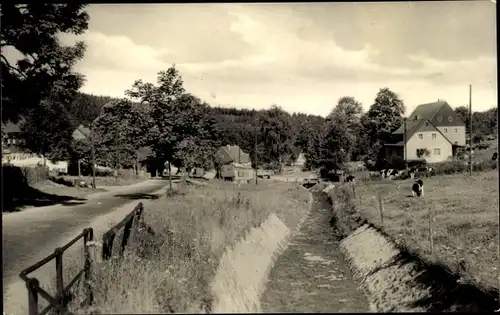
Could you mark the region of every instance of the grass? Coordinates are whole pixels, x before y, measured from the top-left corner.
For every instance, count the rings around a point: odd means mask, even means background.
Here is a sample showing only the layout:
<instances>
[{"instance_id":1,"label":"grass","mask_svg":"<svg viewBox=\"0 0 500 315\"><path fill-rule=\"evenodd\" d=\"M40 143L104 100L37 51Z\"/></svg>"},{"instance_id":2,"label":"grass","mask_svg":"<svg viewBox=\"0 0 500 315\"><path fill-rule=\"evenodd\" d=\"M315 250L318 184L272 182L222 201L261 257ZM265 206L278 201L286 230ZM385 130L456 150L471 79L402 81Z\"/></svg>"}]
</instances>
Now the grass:
<instances>
[{"instance_id":1,"label":"grass","mask_svg":"<svg viewBox=\"0 0 500 315\"><path fill-rule=\"evenodd\" d=\"M432 262L442 263L465 278L486 287L498 287L498 226L499 222L498 211L498 171L489 171L473 174L472 178L462 174L438 176L425 179L425 198L411 198L411 180L399 181L384 180L360 183L356 190L356 198L350 202L359 215L384 231L398 243ZM429 211L431 212L434 250L431 255L430 251L429 226ZM383 225L381 222L378 201L379 193L383 200Z\"/></svg>"},{"instance_id":2,"label":"grass","mask_svg":"<svg viewBox=\"0 0 500 315\"><path fill-rule=\"evenodd\" d=\"M185 186L184 194L170 194L151 202L151 206L145 209L145 221L155 232L155 236L143 234L138 245L127 251L121 260L115 259L95 264L93 268L92 286L94 290L94 303L91 308L79 309L76 302L72 307L74 312L83 313L140 313L163 312L198 312L201 307L209 310L212 298L210 283L216 272L219 261L224 251L241 239L250 228L259 226L271 213L275 213L288 227L294 227L307 212L309 196L306 190L298 186L284 183L266 183L238 185L216 180L206 187ZM75 260L66 264L66 279L75 274L81 266L80 260ZM54 284L50 291L54 291Z\"/></svg>"}]
</instances>

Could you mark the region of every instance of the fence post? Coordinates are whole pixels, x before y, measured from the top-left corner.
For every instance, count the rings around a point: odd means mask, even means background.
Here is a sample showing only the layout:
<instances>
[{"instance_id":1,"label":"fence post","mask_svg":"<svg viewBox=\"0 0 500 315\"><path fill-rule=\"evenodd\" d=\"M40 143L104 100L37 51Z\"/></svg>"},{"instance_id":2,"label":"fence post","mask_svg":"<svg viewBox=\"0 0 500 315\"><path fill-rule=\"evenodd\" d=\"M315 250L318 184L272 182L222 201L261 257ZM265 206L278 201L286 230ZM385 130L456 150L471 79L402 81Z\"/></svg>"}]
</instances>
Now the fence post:
<instances>
[{"instance_id":1,"label":"fence post","mask_svg":"<svg viewBox=\"0 0 500 315\"><path fill-rule=\"evenodd\" d=\"M124 228L121 246L120 251L120 255L121 257L124 253L125 249L127 245L131 230L134 220L135 214L133 215L125 225Z\"/></svg>"},{"instance_id":2,"label":"fence post","mask_svg":"<svg viewBox=\"0 0 500 315\"><path fill-rule=\"evenodd\" d=\"M103 244L102 255L102 259L105 260L109 259L111 257L113 244L115 236L115 235L114 231L109 231L103 235Z\"/></svg>"},{"instance_id":3,"label":"fence post","mask_svg":"<svg viewBox=\"0 0 500 315\"><path fill-rule=\"evenodd\" d=\"M85 272L84 276L85 282L85 288L87 297L86 301L89 306L92 303L93 299L92 290L91 286L89 282L90 281L91 267L91 258L90 256L89 247L87 243L93 241L93 228L89 228L84 230L84 247L85 265L84 263Z\"/></svg>"},{"instance_id":4,"label":"fence post","mask_svg":"<svg viewBox=\"0 0 500 315\"><path fill-rule=\"evenodd\" d=\"M34 278L30 278L26 284L28 292L29 311L29 315L37 315L39 314L38 309L38 295L39 281Z\"/></svg>"},{"instance_id":5,"label":"fence post","mask_svg":"<svg viewBox=\"0 0 500 315\"><path fill-rule=\"evenodd\" d=\"M431 207L429 207L428 214L429 218L428 222L429 228L429 233L430 251L431 256L433 253L433 239L432 222L432 216Z\"/></svg>"},{"instance_id":6,"label":"fence post","mask_svg":"<svg viewBox=\"0 0 500 315\"><path fill-rule=\"evenodd\" d=\"M352 189L354 198L356 198L356 192L355 188L354 183L351 182Z\"/></svg>"},{"instance_id":7,"label":"fence post","mask_svg":"<svg viewBox=\"0 0 500 315\"><path fill-rule=\"evenodd\" d=\"M55 308L59 311L57 312L60 313L60 310L64 303L64 294L63 273L63 252L60 247L56 248L54 252L56 255L55 259L56 263L56 289L57 287L56 299L58 303L58 307Z\"/></svg>"},{"instance_id":8,"label":"fence post","mask_svg":"<svg viewBox=\"0 0 500 315\"><path fill-rule=\"evenodd\" d=\"M383 202L381 194L379 192L378 196L379 206L380 218L382 226L384 224L383 219Z\"/></svg>"}]
</instances>

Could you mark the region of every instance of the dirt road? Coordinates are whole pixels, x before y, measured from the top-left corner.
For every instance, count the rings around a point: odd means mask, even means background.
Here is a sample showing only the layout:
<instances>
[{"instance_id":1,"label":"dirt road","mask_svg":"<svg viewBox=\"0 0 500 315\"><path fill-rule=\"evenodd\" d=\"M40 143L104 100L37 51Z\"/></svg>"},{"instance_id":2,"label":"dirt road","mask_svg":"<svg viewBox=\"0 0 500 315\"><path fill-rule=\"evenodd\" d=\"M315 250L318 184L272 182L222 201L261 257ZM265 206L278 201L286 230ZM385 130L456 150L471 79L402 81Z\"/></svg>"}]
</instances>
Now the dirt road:
<instances>
[{"instance_id":1,"label":"dirt road","mask_svg":"<svg viewBox=\"0 0 500 315\"><path fill-rule=\"evenodd\" d=\"M6 215L2 217L3 237L3 266L4 270L3 279L5 284L23 269L36 262L39 257L35 257L41 248L45 247L55 239L59 239L63 235L89 223L96 217L110 212L116 208L135 200L146 199L152 199L158 196L149 194L167 185L169 181L161 180L147 180L147 181L132 185L114 189L109 191L92 195L80 204L58 205L34 208L19 212Z\"/></svg>"}]
</instances>

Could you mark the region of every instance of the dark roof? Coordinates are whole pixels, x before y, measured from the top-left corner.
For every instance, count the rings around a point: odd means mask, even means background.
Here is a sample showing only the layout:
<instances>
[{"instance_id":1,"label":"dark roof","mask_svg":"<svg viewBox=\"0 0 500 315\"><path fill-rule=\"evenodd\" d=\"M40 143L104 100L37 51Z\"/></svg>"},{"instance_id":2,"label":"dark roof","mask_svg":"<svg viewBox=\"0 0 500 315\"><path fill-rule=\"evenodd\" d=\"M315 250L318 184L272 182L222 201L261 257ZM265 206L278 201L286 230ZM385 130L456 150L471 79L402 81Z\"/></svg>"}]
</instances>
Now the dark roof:
<instances>
[{"instance_id":1,"label":"dark roof","mask_svg":"<svg viewBox=\"0 0 500 315\"><path fill-rule=\"evenodd\" d=\"M431 120L436 113L440 110L442 106L446 104L446 102L444 101L440 101L436 102L418 105L412 113L412 114L408 116L408 120L413 120L416 115L418 119L424 119Z\"/></svg>"},{"instance_id":2,"label":"dark roof","mask_svg":"<svg viewBox=\"0 0 500 315\"><path fill-rule=\"evenodd\" d=\"M233 162L243 163L247 163L251 162L250 156L242 150L236 145L226 145L228 146L224 146L219 149L219 156L221 159L221 163L225 164Z\"/></svg>"}]
</instances>

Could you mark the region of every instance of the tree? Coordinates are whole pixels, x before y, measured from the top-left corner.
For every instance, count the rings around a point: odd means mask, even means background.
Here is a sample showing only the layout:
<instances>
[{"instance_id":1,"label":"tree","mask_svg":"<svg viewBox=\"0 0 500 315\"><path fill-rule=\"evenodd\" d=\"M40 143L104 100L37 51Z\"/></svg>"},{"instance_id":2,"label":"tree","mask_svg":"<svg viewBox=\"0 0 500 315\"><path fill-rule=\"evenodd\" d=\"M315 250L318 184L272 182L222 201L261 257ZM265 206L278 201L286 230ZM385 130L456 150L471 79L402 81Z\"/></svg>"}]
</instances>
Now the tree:
<instances>
[{"instance_id":1,"label":"tree","mask_svg":"<svg viewBox=\"0 0 500 315\"><path fill-rule=\"evenodd\" d=\"M107 165L113 165L117 171L120 167L137 167L137 160L138 150L149 143L149 132L152 126L152 122L149 118L149 112L142 106L136 106L126 99L110 102L107 106L102 108L102 113L95 120L93 126L93 132L100 136L95 137L96 156L98 157L98 161Z\"/></svg>"},{"instance_id":2,"label":"tree","mask_svg":"<svg viewBox=\"0 0 500 315\"><path fill-rule=\"evenodd\" d=\"M291 137L290 130L291 132L291 127L290 116L280 107L274 104L270 109L262 113L260 124L261 124L261 131L265 147L268 154L268 159L272 162L277 162L279 167L279 171L281 171L283 159L285 155L291 153L290 141Z\"/></svg>"},{"instance_id":3,"label":"tree","mask_svg":"<svg viewBox=\"0 0 500 315\"><path fill-rule=\"evenodd\" d=\"M392 133L402 125L402 116L405 112L405 107L403 102L398 95L387 88L381 88L377 94L374 103L362 119L364 133L367 138L364 142L371 149L366 153L370 159L376 160L379 164L383 162L383 145L389 140Z\"/></svg>"},{"instance_id":4,"label":"tree","mask_svg":"<svg viewBox=\"0 0 500 315\"><path fill-rule=\"evenodd\" d=\"M52 161L66 160L71 156L71 150L72 134L74 130L67 114L63 106L58 101L43 100L39 106L31 108L25 116L26 120L21 126L21 130L25 136L25 142L22 146L34 153L42 155Z\"/></svg>"},{"instance_id":5,"label":"tree","mask_svg":"<svg viewBox=\"0 0 500 315\"><path fill-rule=\"evenodd\" d=\"M150 144L156 156L171 163L175 160L184 166L191 165L191 161L187 157L181 158L182 153L190 156L196 152L195 147L202 147L214 139L214 129L206 126L211 126L207 106L201 103L199 99L185 92L182 78L176 68L173 66L165 71L158 72L157 87L151 83L145 83L140 80L136 81L131 89L125 92L129 97L140 100L144 104L148 104L151 108L151 116L153 124L150 134Z\"/></svg>"},{"instance_id":6,"label":"tree","mask_svg":"<svg viewBox=\"0 0 500 315\"><path fill-rule=\"evenodd\" d=\"M88 27L88 14L83 11L85 4L58 4L36 3L23 5L11 3L13 4L2 4L0 18L2 22L2 32L0 36L2 77L2 121L18 122L21 115L38 106L44 107L41 102L55 94L62 103L72 100L75 91L81 86L83 78L80 74L71 72L71 68L83 55L85 48L83 42L78 42L73 46L61 46L56 35L63 33L82 34ZM22 57L14 63L5 53L10 52L18 52Z\"/></svg>"},{"instance_id":7,"label":"tree","mask_svg":"<svg viewBox=\"0 0 500 315\"><path fill-rule=\"evenodd\" d=\"M467 106L460 106L454 109L456 113L461 119L465 124L467 126L469 126L469 110Z\"/></svg>"},{"instance_id":8,"label":"tree","mask_svg":"<svg viewBox=\"0 0 500 315\"><path fill-rule=\"evenodd\" d=\"M343 141L344 145L342 148L349 160L350 159L357 143L360 141L362 128L361 122L362 112L362 105L352 97L342 97L327 118L327 124L335 124L345 129L345 133ZM340 136L341 129L334 131Z\"/></svg>"}]
</instances>

